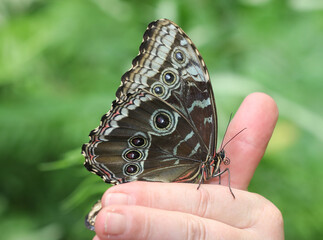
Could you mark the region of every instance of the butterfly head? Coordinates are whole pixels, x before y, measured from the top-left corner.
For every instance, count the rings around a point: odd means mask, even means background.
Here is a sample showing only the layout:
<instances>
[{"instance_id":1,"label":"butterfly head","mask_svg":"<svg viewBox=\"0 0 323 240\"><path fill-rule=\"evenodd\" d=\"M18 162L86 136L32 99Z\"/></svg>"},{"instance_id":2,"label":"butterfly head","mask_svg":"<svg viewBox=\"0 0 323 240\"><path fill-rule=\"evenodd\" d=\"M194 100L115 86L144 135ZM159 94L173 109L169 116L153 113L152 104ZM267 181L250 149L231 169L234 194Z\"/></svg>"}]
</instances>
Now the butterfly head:
<instances>
[{"instance_id":1,"label":"butterfly head","mask_svg":"<svg viewBox=\"0 0 323 240\"><path fill-rule=\"evenodd\" d=\"M230 160L226 155L224 149L220 150L216 155L216 159L219 161L220 165L223 161L224 165L228 165L230 164Z\"/></svg>"},{"instance_id":2,"label":"butterfly head","mask_svg":"<svg viewBox=\"0 0 323 240\"><path fill-rule=\"evenodd\" d=\"M220 166L222 162L225 165L229 165L230 163L230 159L226 156L225 151L226 150L222 149L212 157L210 156L208 160L206 165L208 166L208 175L207 179L215 177L221 175L220 172Z\"/></svg>"},{"instance_id":3,"label":"butterfly head","mask_svg":"<svg viewBox=\"0 0 323 240\"><path fill-rule=\"evenodd\" d=\"M219 151L216 155L217 160L221 162L224 160L226 156L225 157L225 153L224 149L221 149L220 152Z\"/></svg>"}]
</instances>

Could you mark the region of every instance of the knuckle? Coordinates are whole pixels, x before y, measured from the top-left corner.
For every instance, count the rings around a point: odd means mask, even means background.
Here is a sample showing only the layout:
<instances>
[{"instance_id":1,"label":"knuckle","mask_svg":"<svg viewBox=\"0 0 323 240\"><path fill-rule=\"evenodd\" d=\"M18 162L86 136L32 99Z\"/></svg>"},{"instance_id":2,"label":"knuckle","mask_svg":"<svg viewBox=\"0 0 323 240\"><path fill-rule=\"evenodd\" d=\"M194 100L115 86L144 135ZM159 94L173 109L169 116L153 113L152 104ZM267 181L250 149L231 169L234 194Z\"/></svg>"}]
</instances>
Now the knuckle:
<instances>
[{"instance_id":1,"label":"knuckle","mask_svg":"<svg viewBox=\"0 0 323 240\"><path fill-rule=\"evenodd\" d=\"M269 202L271 206L269 207L268 205L267 210L268 211L272 219L273 224L279 226L283 226L284 224L283 217L281 212L275 205L270 202Z\"/></svg>"},{"instance_id":2,"label":"knuckle","mask_svg":"<svg viewBox=\"0 0 323 240\"><path fill-rule=\"evenodd\" d=\"M281 212L273 203L266 199L264 199L260 214L258 215L258 219L256 224L258 225L258 229L261 229L261 232L258 232L258 236L260 237L260 236L264 239L284 239L284 224L283 217Z\"/></svg>"},{"instance_id":3,"label":"knuckle","mask_svg":"<svg viewBox=\"0 0 323 240\"><path fill-rule=\"evenodd\" d=\"M141 219L142 223L142 227L133 227L136 228L139 230L137 237L138 236L137 240L138 239L142 240L151 239L151 222L152 222L150 218L149 219L149 215L145 214L143 215L143 219ZM133 226L137 225L135 221L134 222Z\"/></svg>"},{"instance_id":4,"label":"knuckle","mask_svg":"<svg viewBox=\"0 0 323 240\"><path fill-rule=\"evenodd\" d=\"M201 187L201 188L197 190L197 199L198 200L190 202L192 203L192 208L191 213L195 215L203 217L206 216L206 215L208 211L210 199L210 195L209 191L205 188Z\"/></svg>"},{"instance_id":5,"label":"knuckle","mask_svg":"<svg viewBox=\"0 0 323 240\"><path fill-rule=\"evenodd\" d=\"M187 228L186 235L187 235L185 239L190 240L201 240L206 239L206 228L202 221L197 217L189 216L190 217L186 218L186 230Z\"/></svg>"},{"instance_id":6,"label":"knuckle","mask_svg":"<svg viewBox=\"0 0 323 240\"><path fill-rule=\"evenodd\" d=\"M266 223L267 225L269 224L272 226L276 226L281 227L284 225L283 216L281 212L272 202L265 198L260 195L256 194L258 195L257 197L259 201L260 204L258 205L257 216L258 221L263 221L263 219L266 219Z\"/></svg>"},{"instance_id":7,"label":"knuckle","mask_svg":"<svg viewBox=\"0 0 323 240\"><path fill-rule=\"evenodd\" d=\"M153 219L150 217L151 216L141 209L137 209L135 208L131 210L130 207L128 213L131 212L128 216L126 224L127 228L127 230L121 235L113 235L118 239L147 240L154 239L153 232Z\"/></svg>"}]
</instances>

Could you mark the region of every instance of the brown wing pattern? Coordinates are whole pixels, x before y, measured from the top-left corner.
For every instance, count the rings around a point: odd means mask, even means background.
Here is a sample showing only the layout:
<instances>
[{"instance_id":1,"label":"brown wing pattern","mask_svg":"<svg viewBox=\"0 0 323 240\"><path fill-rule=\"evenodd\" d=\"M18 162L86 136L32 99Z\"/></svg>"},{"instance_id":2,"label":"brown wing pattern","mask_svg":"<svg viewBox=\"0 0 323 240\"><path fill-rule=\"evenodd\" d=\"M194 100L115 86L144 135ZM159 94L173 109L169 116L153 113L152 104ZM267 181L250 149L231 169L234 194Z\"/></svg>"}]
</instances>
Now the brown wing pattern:
<instances>
[{"instance_id":1,"label":"brown wing pattern","mask_svg":"<svg viewBox=\"0 0 323 240\"><path fill-rule=\"evenodd\" d=\"M149 24L140 47L138 56L133 60L131 69L124 74L121 79L121 84L116 93L116 99L112 104L110 111L102 117L100 125L90 133L90 141L82 147L82 152L85 157L85 167L90 171L102 177L105 182L115 184L138 180L168 182L197 182L206 171L202 171L203 165L210 156L215 156L217 132L217 124L215 104L208 71L202 58L195 46L183 30L174 23L166 19L161 19ZM96 207L86 219L86 225L93 230L95 219L101 206L99 202Z\"/></svg>"},{"instance_id":2,"label":"brown wing pattern","mask_svg":"<svg viewBox=\"0 0 323 240\"><path fill-rule=\"evenodd\" d=\"M188 176L187 181L192 181L192 175L196 176L194 170L189 176L187 172L193 168L199 171L199 162L205 161L207 154L213 154L216 143L216 123L214 99L207 69L204 62L195 46L185 33L174 23L165 19L150 23L144 35L139 54L133 61L132 68L122 76L121 85L117 91L116 98L110 111L102 117L100 126L90 133L91 141L83 146L83 153L86 158L85 165L88 169L102 177L106 182L115 184L134 180L161 181L175 181L182 175ZM151 133L151 126L147 122L153 112L158 110L161 105L176 116L176 137L172 134ZM138 171L136 175L127 175L125 169L129 164L123 155L128 147L130 137L134 137L139 131L143 139L149 141L149 145L144 146L145 152L139 164L135 165ZM172 172L172 177L165 173L160 172ZM147 97L137 97L141 94ZM180 123L185 121L185 127ZM184 160L185 156L191 160ZM138 89L142 91L138 95ZM181 161L181 167L177 166ZM193 164L191 159L196 160Z\"/></svg>"}]
</instances>

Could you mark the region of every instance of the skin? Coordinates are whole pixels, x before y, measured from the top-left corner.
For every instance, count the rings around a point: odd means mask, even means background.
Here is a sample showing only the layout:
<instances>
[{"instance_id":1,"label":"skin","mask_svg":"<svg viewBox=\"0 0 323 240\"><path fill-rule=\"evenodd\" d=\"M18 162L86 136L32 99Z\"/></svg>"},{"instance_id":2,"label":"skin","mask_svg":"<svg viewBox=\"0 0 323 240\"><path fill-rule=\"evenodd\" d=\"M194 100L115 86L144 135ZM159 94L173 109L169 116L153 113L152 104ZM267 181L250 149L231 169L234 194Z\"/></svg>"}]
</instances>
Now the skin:
<instances>
[{"instance_id":1,"label":"skin","mask_svg":"<svg viewBox=\"0 0 323 240\"><path fill-rule=\"evenodd\" d=\"M269 239L279 240L284 238L283 218L281 213L276 206L262 196L246 191L256 168L264 154L274 129L278 116L278 110L275 101L267 95L262 93L253 93L246 97L231 122L224 140L226 142L239 131L245 127L248 128L225 147L226 155L230 157L231 186L236 198L234 199L228 190L228 173L221 176L221 185L218 185L218 178L213 179L206 184L201 185L199 191L196 184L172 183L134 182L112 187L106 191L102 198L103 208L97 217L95 226L96 234L93 240L118 239L158 240L187 239L207 240L212 239L260 239L264 240Z\"/></svg>"}]
</instances>

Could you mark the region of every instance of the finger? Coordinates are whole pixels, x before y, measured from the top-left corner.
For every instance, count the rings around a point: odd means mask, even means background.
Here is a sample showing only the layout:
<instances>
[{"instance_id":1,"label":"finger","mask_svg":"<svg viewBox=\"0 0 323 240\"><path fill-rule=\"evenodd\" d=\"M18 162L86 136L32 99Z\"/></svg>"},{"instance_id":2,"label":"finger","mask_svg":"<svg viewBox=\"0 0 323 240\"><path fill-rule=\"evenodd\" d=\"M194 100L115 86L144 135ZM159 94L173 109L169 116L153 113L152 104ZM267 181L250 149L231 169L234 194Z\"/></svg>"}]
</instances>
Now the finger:
<instances>
[{"instance_id":1,"label":"finger","mask_svg":"<svg viewBox=\"0 0 323 240\"><path fill-rule=\"evenodd\" d=\"M263 93L253 93L246 97L242 103L229 126L227 133L223 142L225 143L233 137L237 133L245 128L247 128L225 147L226 155L230 160L230 181L231 187L246 190L257 166L264 154L268 143L270 139L277 121L278 115L278 109L274 100L269 96ZM223 174L221 177L221 184L228 185L228 174ZM211 183L218 182L218 180L213 179Z\"/></svg>"},{"instance_id":2,"label":"finger","mask_svg":"<svg viewBox=\"0 0 323 240\"><path fill-rule=\"evenodd\" d=\"M95 225L96 232L101 240L106 239L118 240L119 239L133 239L148 240L152 239L156 240L167 239L223 239L252 239L253 231L244 231L216 221L184 213L136 206L113 205L115 206L106 207L102 209L97 217Z\"/></svg>"},{"instance_id":3,"label":"finger","mask_svg":"<svg viewBox=\"0 0 323 240\"><path fill-rule=\"evenodd\" d=\"M197 184L171 183L134 182L133 182L115 186L106 191L102 199L102 203L103 207L108 207L114 205L134 205L160 209L171 211L183 212L189 214L209 219L213 219L238 228L245 228L250 226L250 222L254 221L262 210L267 200L255 194L239 190L235 190L236 199L233 198L227 186L204 184L197 191Z\"/></svg>"}]
</instances>

